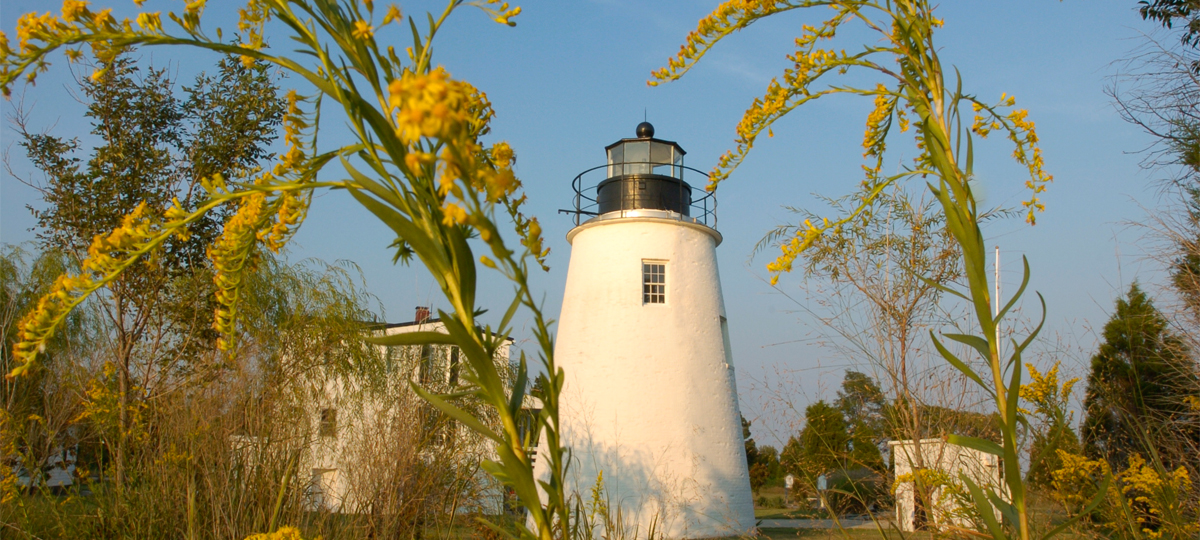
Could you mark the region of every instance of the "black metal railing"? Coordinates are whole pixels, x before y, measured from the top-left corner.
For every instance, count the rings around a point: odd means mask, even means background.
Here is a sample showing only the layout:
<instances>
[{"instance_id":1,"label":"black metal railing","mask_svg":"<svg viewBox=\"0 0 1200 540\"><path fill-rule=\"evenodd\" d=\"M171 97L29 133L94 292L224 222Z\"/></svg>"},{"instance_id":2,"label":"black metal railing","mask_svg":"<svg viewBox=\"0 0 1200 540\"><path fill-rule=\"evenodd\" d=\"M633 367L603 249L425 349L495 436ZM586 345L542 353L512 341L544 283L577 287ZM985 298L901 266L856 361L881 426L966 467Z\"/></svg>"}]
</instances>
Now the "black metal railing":
<instances>
[{"instance_id":1,"label":"black metal railing","mask_svg":"<svg viewBox=\"0 0 1200 540\"><path fill-rule=\"evenodd\" d=\"M647 170L653 170L657 166L667 166L679 173L666 177L679 180L680 197L687 196L689 215L676 212L680 220L702 224L717 229L717 200L714 192L703 191L703 196L695 198L690 195L697 190L703 190L707 186L709 175L703 171L677 164L650 162L632 162L626 164L647 165ZM612 165L606 164L588 169L576 176L572 182L572 188L574 192L573 209L560 209L559 213L573 215L573 222L577 226L591 217L601 215L598 197L598 189L601 183L610 178L606 170ZM702 185L693 187L686 183L685 176L689 170L703 180ZM661 175L647 175L631 174L611 178L632 177L661 177ZM623 208L620 210L634 210L642 208ZM595 175L596 171L603 171Z\"/></svg>"}]
</instances>

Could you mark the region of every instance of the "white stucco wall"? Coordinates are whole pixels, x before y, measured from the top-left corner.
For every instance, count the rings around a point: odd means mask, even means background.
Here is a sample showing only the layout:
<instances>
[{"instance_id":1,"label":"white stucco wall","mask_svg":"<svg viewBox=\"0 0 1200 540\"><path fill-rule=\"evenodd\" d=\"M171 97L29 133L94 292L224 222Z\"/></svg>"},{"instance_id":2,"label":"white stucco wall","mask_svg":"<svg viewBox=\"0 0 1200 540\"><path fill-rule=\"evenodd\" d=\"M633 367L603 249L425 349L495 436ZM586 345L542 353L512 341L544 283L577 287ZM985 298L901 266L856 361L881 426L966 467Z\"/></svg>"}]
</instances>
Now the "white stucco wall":
<instances>
[{"instance_id":1,"label":"white stucco wall","mask_svg":"<svg viewBox=\"0 0 1200 540\"><path fill-rule=\"evenodd\" d=\"M370 464L360 463L361 456L372 451L372 444L387 446L395 443L373 440L376 416L387 414L390 407L415 405L419 399L414 395L409 395L409 381L421 381L420 364L421 346L392 347L388 363L395 363L390 383L414 403L383 402L389 395L385 392L382 396L363 391L363 382L352 377L331 377L319 379L326 374L315 374L308 384L319 385L321 389L313 403L306 404L310 414L310 432L316 435L319 431L321 410L327 408L337 410L336 435L332 437L314 435L300 468L302 480L308 483L307 492L310 508L335 512L356 513L368 503L354 485L356 475L360 479L371 474ZM497 459L492 442L455 423L449 426L461 445L453 454L438 457L458 459L473 466L487 459ZM451 391L449 378L452 346L433 344L425 383L428 390L439 393ZM487 512L498 513L503 509L503 490L481 469L477 476L478 485L486 487L478 500L463 501L463 511L478 507ZM384 336L420 331L447 333L444 323L434 319L427 322L390 325L381 331ZM501 343L494 358L497 366L502 372L508 369L512 338ZM469 369L464 356L459 359L463 374ZM380 353L386 357L390 352L381 346ZM431 453L424 459L434 459L435 454Z\"/></svg>"},{"instance_id":2,"label":"white stucco wall","mask_svg":"<svg viewBox=\"0 0 1200 540\"><path fill-rule=\"evenodd\" d=\"M992 488L1006 498L1007 491L1003 485L1000 457L974 449L952 444L942 439L921 439L918 444L915 440L890 441L889 446L892 451L896 478L908 478L919 466L944 473L954 482L961 483L959 475L964 474L979 486ZM933 509L927 515L927 526L937 529L942 525L950 524L960 527L968 527L971 523L959 515L957 502L945 493L945 488L936 488L931 495ZM916 492L914 481L903 481L896 484L896 518L902 531L915 531ZM995 517L1000 520L1001 514L996 510Z\"/></svg>"},{"instance_id":3,"label":"white stucco wall","mask_svg":"<svg viewBox=\"0 0 1200 540\"><path fill-rule=\"evenodd\" d=\"M557 335L556 360L566 373L561 414L565 442L575 453L568 481L585 502L590 500L590 490L602 470L611 509L621 508L624 524L638 527L637 536L643 536L652 519L668 538L702 538L748 533L754 526L752 500L742 438L733 366L724 321L724 310L715 252L721 236L708 227L671 219L628 216L594 220L571 230L572 252ZM667 261L666 304L642 304L642 263L645 259Z\"/></svg>"}]
</instances>

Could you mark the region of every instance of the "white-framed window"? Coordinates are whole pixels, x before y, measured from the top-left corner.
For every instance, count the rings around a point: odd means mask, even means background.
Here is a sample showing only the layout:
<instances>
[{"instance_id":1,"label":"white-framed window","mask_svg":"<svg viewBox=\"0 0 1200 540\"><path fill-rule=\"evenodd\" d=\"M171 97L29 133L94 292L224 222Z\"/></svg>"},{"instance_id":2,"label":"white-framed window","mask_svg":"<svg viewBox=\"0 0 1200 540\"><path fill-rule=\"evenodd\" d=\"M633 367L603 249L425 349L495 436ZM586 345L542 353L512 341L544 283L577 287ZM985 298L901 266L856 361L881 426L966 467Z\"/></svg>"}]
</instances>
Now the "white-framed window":
<instances>
[{"instance_id":1,"label":"white-framed window","mask_svg":"<svg viewBox=\"0 0 1200 540\"><path fill-rule=\"evenodd\" d=\"M667 261L657 260L642 260L643 304L666 304L666 277Z\"/></svg>"},{"instance_id":2,"label":"white-framed window","mask_svg":"<svg viewBox=\"0 0 1200 540\"><path fill-rule=\"evenodd\" d=\"M319 435L323 437L337 437L337 409L331 408L325 408L320 410L319 423Z\"/></svg>"}]
</instances>

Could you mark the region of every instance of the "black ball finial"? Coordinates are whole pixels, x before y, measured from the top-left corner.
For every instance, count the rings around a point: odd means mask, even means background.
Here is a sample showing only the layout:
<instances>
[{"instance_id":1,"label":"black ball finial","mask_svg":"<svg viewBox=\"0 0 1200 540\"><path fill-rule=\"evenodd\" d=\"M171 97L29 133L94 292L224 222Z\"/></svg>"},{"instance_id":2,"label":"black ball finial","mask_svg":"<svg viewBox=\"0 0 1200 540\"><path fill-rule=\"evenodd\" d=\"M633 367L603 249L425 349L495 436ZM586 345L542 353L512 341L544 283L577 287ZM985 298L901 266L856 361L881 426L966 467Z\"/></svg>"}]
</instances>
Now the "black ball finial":
<instances>
[{"instance_id":1,"label":"black ball finial","mask_svg":"<svg viewBox=\"0 0 1200 540\"><path fill-rule=\"evenodd\" d=\"M653 138L655 131L653 125L645 121L638 124L636 128L636 134L638 138Z\"/></svg>"}]
</instances>

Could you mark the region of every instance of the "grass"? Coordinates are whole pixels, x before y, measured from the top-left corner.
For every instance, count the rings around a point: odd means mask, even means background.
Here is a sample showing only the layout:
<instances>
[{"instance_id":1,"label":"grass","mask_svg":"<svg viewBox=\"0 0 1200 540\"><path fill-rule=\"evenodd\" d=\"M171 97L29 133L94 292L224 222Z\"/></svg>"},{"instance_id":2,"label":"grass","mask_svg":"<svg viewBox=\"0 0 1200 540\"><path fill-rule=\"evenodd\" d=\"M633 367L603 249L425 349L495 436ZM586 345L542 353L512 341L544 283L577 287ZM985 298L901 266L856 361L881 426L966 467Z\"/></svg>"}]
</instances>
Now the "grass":
<instances>
[{"instance_id":1,"label":"grass","mask_svg":"<svg viewBox=\"0 0 1200 540\"><path fill-rule=\"evenodd\" d=\"M755 506L755 519L828 519L831 517L826 511L821 509L801 508L762 508Z\"/></svg>"},{"instance_id":2,"label":"grass","mask_svg":"<svg viewBox=\"0 0 1200 540\"><path fill-rule=\"evenodd\" d=\"M822 538L850 538L858 540L887 540L901 538L900 532L889 531L885 534L876 529L847 529L843 530L833 529L800 529L778 528L764 528L759 530L761 537L773 540L781 540L797 538L809 538L813 539Z\"/></svg>"},{"instance_id":3,"label":"grass","mask_svg":"<svg viewBox=\"0 0 1200 540\"><path fill-rule=\"evenodd\" d=\"M828 519L832 517L826 510L812 507L812 501L805 501L797 507L796 502L791 502L791 508L783 508L763 506L759 505L759 499L764 498L771 500L778 499L787 500L787 489L780 485L770 485L762 487L754 496L755 519Z\"/></svg>"}]
</instances>

